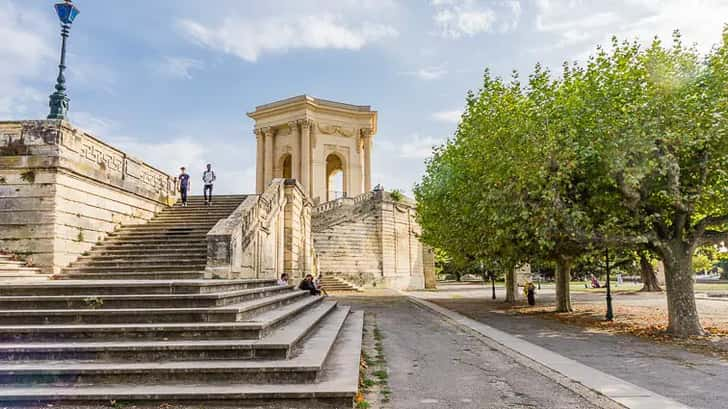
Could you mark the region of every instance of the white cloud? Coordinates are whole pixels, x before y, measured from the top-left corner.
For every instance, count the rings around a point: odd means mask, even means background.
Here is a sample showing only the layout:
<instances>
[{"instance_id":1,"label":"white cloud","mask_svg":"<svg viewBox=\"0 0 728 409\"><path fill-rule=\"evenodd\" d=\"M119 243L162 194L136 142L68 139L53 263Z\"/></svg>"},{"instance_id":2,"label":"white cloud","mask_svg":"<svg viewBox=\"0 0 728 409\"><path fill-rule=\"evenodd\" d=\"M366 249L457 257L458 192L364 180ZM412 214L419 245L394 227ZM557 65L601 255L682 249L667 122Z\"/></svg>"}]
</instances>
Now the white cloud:
<instances>
[{"instance_id":1,"label":"white cloud","mask_svg":"<svg viewBox=\"0 0 728 409\"><path fill-rule=\"evenodd\" d=\"M471 37L483 33L496 31L503 32L514 30L518 25L521 13L520 1L514 0L488 1L474 0L433 0L432 4L435 9L433 20L441 35L446 38L452 38Z\"/></svg>"},{"instance_id":2,"label":"white cloud","mask_svg":"<svg viewBox=\"0 0 728 409\"><path fill-rule=\"evenodd\" d=\"M401 159L416 159L420 160L431 156L433 147L441 145L445 140L445 138L437 138L429 136L422 136L416 133L406 138L404 141L397 144L391 141L381 141L377 142L377 147L381 149L386 154L393 155Z\"/></svg>"},{"instance_id":3,"label":"white cloud","mask_svg":"<svg viewBox=\"0 0 728 409\"><path fill-rule=\"evenodd\" d=\"M433 119L443 122L454 123L459 123L462 115L462 111L458 110L452 110L450 111L443 111L437 112L432 115Z\"/></svg>"},{"instance_id":4,"label":"white cloud","mask_svg":"<svg viewBox=\"0 0 728 409\"><path fill-rule=\"evenodd\" d=\"M47 106L44 102L52 91L52 84L50 80L56 77L49 77L49 86L47 91L42 91L30 85L31 81L36 80L45 75L48 67L53 65L56 54L52 40L59 37L53 36L48 28L55 27L46 16L18 8L15 2L7 0L0 0L0 37L3 41L0 45L0 109L0 117L8 118L37 113L42 108L44 112Z\"/></svg>"},{"instance_id":5,"label":"white cloud","mask_svg":"<svg viewBox=\"0 0 728 409\"><path fill-rule=\"evenodd\" d=\"M75 126L84 130L107 143L142 161L171 175L178 175L180 166L185 166L193 178L193 193L201 193L201 185L198 181L206 163L212 163L217 175L216 193L237 194L255 192L255 162L241 165L241 158L249 157L254 158L242 143L229 144L221 140L213 140L209 137L203 138L192 130L187 130L179 136L152 141L126 135L119 121L113 119L96 116L88 112L72 111L69 115L70 122ZM225 149L213 149L214 146L225 146Z\"/></svg>"},{"instance_id":6,"label":"white cloud","mask_svg":"<svg viewBox=\"0 0 728 409\"><path fill-rule=\"evenodd\" d=\"M441 66L433 66L429 67L424 67L414 71L407 72L404 74L414 76L423 80L433 80L438 79L442 77L448 73L447 69Z\"/></svg>"},{"instance_id":7,"label":"white cloud","mask_svg":"<svg viewBox=\"0 0 728 409\"><path fill-rule=\"evenodd\" d=\"M609 44L611 35L616 35L621 39L632 40L637 37L644 43L650 42L655 35L669 43L673 30L679 29L688 45L697 42L700 50L704 52L720 41L720 35L728 13L728 2L724 0L705 0L695 1L673 0L622 0L619 5L614 2L587 3L592 7L587 7L582 1L572 0L539 0L537 6L536 29L542 32L552 33L560 37L553 47L560 48L577 47L575 54L582 57L590 52L596 43Z\"/></svg>"},{"instance_id":8,"label":"white cloud","mask_svg":"<svg viewBox=\"0 0 728 409\"><path fill-rule=\"evenodd\" d=\"M192 79L192 71L204 68L204 65L202 61L196 59L181 57L173 57L167 56L162 59L162 61L158 62L156 66L156 71L161 75L176 79Z\"/></svg>"},{"instance_id":9,"label":"white cloud","mask_svg":"<svg viewBox=\"0 0 728 409\"><path fill-rule=\"evenodd\" d=\"M178 27L187 38L201 46L234 55L246 61L254 62L264 53L281 53L293 49L338 49L357 50L373 42L398 35L397 31L391 26L368 22L351 23L336 15L325 13L320 15L284 16L269 17L255 20L239 17L227 17L220 24L204 25L194 20L186 19L178 21Z\"/></svg>"}]
</instances>

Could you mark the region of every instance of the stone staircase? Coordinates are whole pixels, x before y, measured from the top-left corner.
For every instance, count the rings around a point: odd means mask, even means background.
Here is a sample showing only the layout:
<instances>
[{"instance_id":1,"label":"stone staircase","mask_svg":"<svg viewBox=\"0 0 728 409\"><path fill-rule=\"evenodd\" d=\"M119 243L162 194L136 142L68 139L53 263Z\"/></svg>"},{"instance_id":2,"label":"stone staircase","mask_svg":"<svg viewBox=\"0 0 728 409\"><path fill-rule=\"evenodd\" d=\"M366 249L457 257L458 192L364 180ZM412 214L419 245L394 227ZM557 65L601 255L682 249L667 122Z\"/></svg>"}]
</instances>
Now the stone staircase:
<instances>
[{"instance_id":1,"label":"stone staircase","mask_svg":"<svg viewBox=\"0 0 728 409\"><path fill-rule=\"evenodd\" d=\"M26 262L17 260L13 257L9 255L0 253L0 282L11 282L40 281L47 280L48 276L42 273L42 272L39 268L29 267L26 266Z\"/></svg>"},{"instance_id":2,"label":"stone staircase","mask_svg":"<svg viewBox=\"0 0 728 409\"><path fill-rule=\"evenodd\" d=\"M324 275L321 279L321 284L326 291L334 293L355 293L362 292L361 289L349 283L338 277L331 275Z\"/></svg>"},{"instance_id":3,"label":"stone staircase","mask_svg":"<svg viewBox=\"0 0 728 409\"><path fill-rule=\"evenodd\" d=\"M322 297L313 297L291 286L277 286L274 279L225 280L205 278L205 234L219 219L227 216L244 200L243 196L216 197L211 207L205 207L200 197L191 198L189 207L176 206L166 210L145 225L123 227L63 272L61 280L32 283L17 283L0 286L0 406L74 408L85 405L107 405L115 401L156 408L165 403L187 407L351 408L357 390L363 316Z\"/></svg>"}]
</instances>

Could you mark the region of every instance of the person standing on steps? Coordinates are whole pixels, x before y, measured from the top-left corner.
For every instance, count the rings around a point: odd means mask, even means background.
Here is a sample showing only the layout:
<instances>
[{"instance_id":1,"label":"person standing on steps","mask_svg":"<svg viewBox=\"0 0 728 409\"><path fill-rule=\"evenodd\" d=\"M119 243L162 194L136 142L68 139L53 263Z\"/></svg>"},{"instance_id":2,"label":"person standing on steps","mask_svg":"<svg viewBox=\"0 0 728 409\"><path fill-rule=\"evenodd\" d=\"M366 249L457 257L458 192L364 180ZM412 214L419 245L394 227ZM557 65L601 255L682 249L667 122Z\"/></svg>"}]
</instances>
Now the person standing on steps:
<instances>
[{"instance_id":1,"label":"person standing on steps","mask_svg":"<svg viewBox=\"0 0 728 409\"><path fill-rule=\"evenodd\" d=\"M187 207L187 197L190 186L190 179L189 175L185 172L186 168L184 166L180 168L181 172L178 178L179 182L179 189L181 198L182 206Z\"/></svg>"},{"instance_id":2,"label":"person standing on steps","mask_svg":"<svg viewBox=\"0 0 728 409\"><path fill-rule=\"evenodd\" d=\"M211 168L211 164L207 164L206 169L203 174L202 178L204 185L203 193L206 205L211 205L213 187L213 183L216 179L215 173Z\"/></svg>"}]
</instances>

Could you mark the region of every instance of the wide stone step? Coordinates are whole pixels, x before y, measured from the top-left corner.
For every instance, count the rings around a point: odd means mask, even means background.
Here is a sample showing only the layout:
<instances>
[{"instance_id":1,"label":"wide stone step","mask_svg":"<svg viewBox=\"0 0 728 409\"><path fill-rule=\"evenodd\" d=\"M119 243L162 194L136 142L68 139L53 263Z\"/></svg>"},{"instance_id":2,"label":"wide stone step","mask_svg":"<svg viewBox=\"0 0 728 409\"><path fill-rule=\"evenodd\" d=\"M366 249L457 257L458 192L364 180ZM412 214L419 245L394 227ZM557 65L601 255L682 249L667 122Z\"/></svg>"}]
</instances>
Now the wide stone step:
<instances>
[{"instance_id":1,"label":"wide stone step","mask_svg":"<svg viewBox=\"0 0 728 409\"><path fill-rule=\"evenodd\" d=\"M136 363L124 362L88 362L42 361L26 363L0 363L0 385L34 385L73 386L79 384L108 384L131 383L163 385L176 384L199 384L202 379L207 384L247 383L252 384L268 384L313 383L322 369L349 312L349 308L343 307L331 313L322 323L315 333L303 343L301 354L289 360L233 360L169 361Z\"/></svg>"},{"instance_id":2,"label":"wide stone step","mask_svg":"<svg viewBox=\"0 0 728 409\"><path fill-rule=\"evenodd\" d=\"M151 248L145 248L145 246L141 246L115 249L109 249L102 247L90 251L88 256L83 256L78 259L81 260L93 257L121 257L129 255L138 256L153 255L157 255L165 257L172 257L187 253L194 254L200 252L206 253L208 247L204 244L186 247L162 246Z\"/></svg>"},{"instance_id":3,"label":"wide stone step","mask_svg":"<svg viewBox=\"0 0 728 409\"><path fill-rule=\"evenodd\" d=\"M109 234L109 240L117 240L149 239L166 240L170 238L196 238L202 240L206 240L206 235L209 229L202 229L200 230L184 230L174 231L174 230L155 232L122 232Z\"/></svg>"},{"instance_id":4,"label":"wide stone step","mask_svg":"<svg viewBox=\"0 0 728 409\"><path fill-rule=\"evenodd\" d=\"M43 282L50 280L50 278L48 275L40 274L0 274L0 283L2 286L15 283Z\"/></svg>"},{"instance_id":5,"label":"wide stone step","mask_svg":"<svg viewBox=\"0 0 728 409\"><path fill-rule=\"evenodd\" d=\"M205 232L209 231L213 227L215 223L210 223L208 224L193 226L181 226L177 224L172 224L167 226L163 225L159 226L153 225L145 226L142 228L125 228L109 234L109 237L122 237L126 235L140 235L163 234L187 234Z\"/></svg>"},{"instance_id":6,"label":"wide stone step","mask_svg":"<svg viewBox=\"0 0 728 409\"><path fill-rule=\"evenodd\" d=\"M72 388L61 385L24 385L0 387L0 401L21 405L25 402L53 403L56 409L76 409L80 403L93 403L104 406L111 401L122 401L134 404L151 403L157 405L162 403L186 405L233 407L273 407L278 406L293 409L331 409L351 408L358 389L361 337L363 326L363 315L360 311L349 315L316 383L312 384L273 384L265 385L228 383L224 385L178 384L164 385L132 383L116 385L77 385Z\"/></svg>"},{"instance_id":7,"label":"wide stone step","mask_svg":"<svg viewBox=\"0 0 728 409\"><path fill-rule=\"evenodd\" d=\"M197 229L210 230L218 221L210 221L195 223L191 223L184 221L179 222L159 223L156 222L145 225L124 227L119 231L134 232L164 231L179 229Z\"/></svg>"},{"instance_id":8,"label":"wide stone step","mask_svg":"<svg viewBox=\"0 0 728 409\"><path fill-rule=\"evenodd\" d=\"M137 265L123 266L102 266L96 267L92 266L86 267L76 267L64 269L64 273L70 274L87 273L123 273L127 272L132 273L172 272L185 271L201 271L205 269L205 264L203 263L173 264L169 264L173 261L171 260L164 264Z\"/></svg>"},{"instance_id":9,"label":"wide stone step","mask_svg":"<svg viewBox=\"0 0 728 409\"><path fill-rule=\"evenodd\" d=\"M193 210L178 208L177 209L165 211L154 217L150 223L162 220L169 220L184 221L197 219L208 220L214 218L221 218L226 217L234 211L234 208L229 208L217 210L206 209L202 210Z\"/></svg>"},{"instance_id":10,"label":"wide stone step","mask_svg":"<svg viewBox=\"0 0 728 409\"><path fill-rule=\"evenodd\" d=\"M8 273L12 274L13 273L37 273L41 271L39 268L25 267L10 267L6 268L4 267L0 267L0 274Z\"/></svg>"},{"instance_id":11,"label":"wide stone step","mask_svg":"<svg viewBox=\"0 0 728 409\"><path fill-rule=\"evenodd\" d=\"M171 251L147 251L137 250L135 251L129 251L122 253L112 253L106 254L92 253L88 256L79 257L72 265L81 265L85 266L96 265L107 265L115 263L125 262L132 260L136 262L159 262L164 261L168 263L171 260L182 262L195 262L206 261L206 250L192 251L187 250Z\"/></svg>"},{"instance_id":12,"label":"wide stone step","mask_svg":"<svg viewBox=\"0 0 728 409\"><path fill-rule=\"evenodd\" d=\"M49 361L71 360L78 361L115 361L148 362L171 361L212 360L287 359L291 357L294 349L305 336L335 308L337 302L324 302L301 313L292 321L262 339L184 340L153 340L69 342L0 344L0 361L11 362L44 360Z\"/></svg>"},{"instance_id":13,"label":"wide stone step","mask_svg":"<svg viewBox=\"0 0 728 409\"><path fill-rule=\"evenodd\" d=\"M194 254L183 254L171 257L161 257L152 255L145 257L107 257L103 258L99 257L87 258L80 259L71 264L70 268L95 268L118 267L125 267L142 269L146 270L146 266L163 266L168 265L172 262L178 266L202 266L203 270L206 263L206 252Z\"/></svg>"},{"instance_id":14,"label":"wide stone step","mask_svg":"<svg viewBox=\"0 0 728 409\"><path fill-rule=\"evenodd\" d=\"M272 296L247 301L222 307L178 308L141 308L57 309L35 310L0 310L0 325L32 325L84 323L90 324L147 323L183 323L206 322L233 322L251 319L254 315L295 301L301 297L307 295L307 292L295 290Z\"/></svg>"},{"instance_id":15,"label":"wide stone step","mask_svg":"<svg viewBox=\"0 0 728 409\"><path fill-rule=\"evenodd\" d=\"M7 267L22 267L26 266L26 263L22 261L4 260L0 260L0 268Z\"/></svg>"},{"instance_id":16,"label":"wide stone step","mask_svg":"<svg viewBox=\"0 0 728 409\"><path fill-rule=\"evenodd\" d=\"M250 320L242 322L209 323L209 322L133 324L59 324L37 325L0 325L0 341L19 343L74 341L84 342L93 341L172 340L183 340L250 339L261 339L272 332L279 326L293 319L302 312L321 302L323 298L308 296L256 315Z\"/></svg>"},{"instance_id":17,"label":"wide stone step","mask_svg":"<svg viewBox=\"0 0 728 409\"><path fill-rule=\"evenodd\" d=\"M81 309L115 309L138 308L192 308L219 307L238 303L288 292L293 288L275 285L269 286L216 293L196 294L173 294L99 295L26 296L0 296L0 310L7 310L17 309L22 310Z\"/></svg>"},{"instance_id":18,"label":"wide stone step","mask_svg":"<svg viewBox=\"0 0 728 409\"><path fill-rule=\"evenodd\" d=\"M104 272L88 273L80 272L65 272L58 277L60 280L200 280L208 278L208 274L203 271L197 270L178 270L176 271L136 271Z\"/></svg>"},{"instance_id":19,"label":"wide stone step","mask_svg":"<svg viewBox=\"0 0 728 409\"><path fill-rule=\"evenodd\" d=\"M271 279L246 279L242 280L82 280L78 281L66 280L58 280L41 283L5 285L0 287L0 296L73 296L82 295L86 296L109 295L158 294L206 294L273 286L276 281Z\"/></svg>"},{"instance_id":20,"label":"wide stone step","mask_svg":"<svg viewBox=\"0 0 728 409\"><path fill-rule=\"evenodd\" d=\"M147 249L153 250L160 249L171 249L176 250L193 249L206 248L207 244L206 240L192 239L170 239L172 240L155 241L141 240L114 242L108 241L101 244L94 248L91 252L102 251L132 250Z\"/></svg>"}]
</instances>

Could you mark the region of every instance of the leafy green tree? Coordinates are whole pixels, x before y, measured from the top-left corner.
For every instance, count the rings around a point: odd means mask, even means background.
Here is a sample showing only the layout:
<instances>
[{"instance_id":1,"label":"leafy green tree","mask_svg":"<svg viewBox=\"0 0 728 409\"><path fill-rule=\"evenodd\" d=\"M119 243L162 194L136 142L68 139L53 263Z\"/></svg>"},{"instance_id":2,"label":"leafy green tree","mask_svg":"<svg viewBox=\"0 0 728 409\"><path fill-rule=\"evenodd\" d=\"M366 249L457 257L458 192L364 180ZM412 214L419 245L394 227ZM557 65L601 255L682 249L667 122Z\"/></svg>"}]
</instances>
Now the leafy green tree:
<instances>
[{"instance_id":1,"label":"leafy green tree","mask_svg":"<svg viewBox=\"0 0 728 409\"><path fill-rule=\"evenodd\" d=\"M577 132L591 134L597 142L605 141L604 157L608 164L607 173L616 181L622 206L629 210L634 218L647 226L642 237L664 263L669 317L668 331L677 336L703 335L694 299L692 256L698 246L725 240L728 217L728 175L725 170L728 159L728 51L725 43L728 39L727 30L722 45L705 58L701 58L695 50L683 46L677 33L670 48L666 48L656 39L646 51L635 44L614 44L612 54L601 51L586 70L585 90L591 95L586 105L604 120L590 124Z\"/></svg>"},{"instance_id":2,"label":"leafy green tree","mask_svg":"<svg viewBox=\"0 0 728 409\"><path fill-rule=\"evenodd\" d=\"M698 246L728 240L728 63L728 28L721 44L703 59L694 49L684 47L677 33L670 48L656 40L646 50L637 43L619 43L615 39L609 52L599 47L584 67L566 64L559 80L538 66L523 88L516 75L508 84L486 73L481 91L468 94L466 110L455 137L437 150L415 192L419 202L424 240L453 254L468 255L476 259L496 260L506 274L520 263L536 260L556 263L557 311L570 311L569 283L572 266L579 258L606 247L650 251L664 261L669 319L668 331L679 336L703 334L694 300L692 256Z\"/></svg>"}]
</instances>

